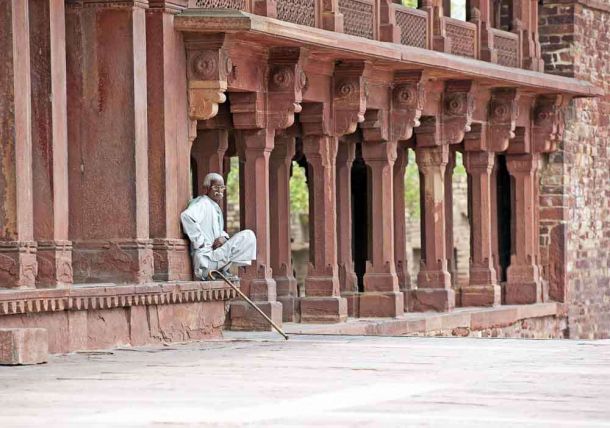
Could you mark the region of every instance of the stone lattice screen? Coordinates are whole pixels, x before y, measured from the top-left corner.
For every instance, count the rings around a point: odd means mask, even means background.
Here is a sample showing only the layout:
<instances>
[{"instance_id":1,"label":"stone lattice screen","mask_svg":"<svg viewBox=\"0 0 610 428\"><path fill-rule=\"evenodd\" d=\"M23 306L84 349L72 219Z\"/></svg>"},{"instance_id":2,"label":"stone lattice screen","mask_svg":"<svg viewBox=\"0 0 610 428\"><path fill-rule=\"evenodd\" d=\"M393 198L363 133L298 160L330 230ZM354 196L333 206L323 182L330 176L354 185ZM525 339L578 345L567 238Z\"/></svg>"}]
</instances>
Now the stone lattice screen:
<instances>
[{"instance_id":1,"label":"stone lattice screen","mask_svg":"<svg viewBox=\"0 0 610 428\"><path fill-rule=\"evenodd\" d=\"M427 48L427 43L428 14L426 12L414 9L404 7L399 5L395 5L395 12L396 22L401 31L401 44L411 46L422 48Z\"/></svg>"},{"instance_id":2,"label":"stone lattice screen","mask_svg":"<svg viewBox=\"0 0 610 428\"><path fill-rule=\"evenodd\" d=\"M358 36L370 39L374 39L375 37L374 27L375 19L375 5L374 1L368 0L339 0L339 11L343 14L344 20L344 32L347 34Z\"/></svg>"},{"instance_id":3,"label":"stone lattice screen","mask_svg":"<svg viewBox=\"0 0 610 428\"><path fill-rule=\"evenodd\" d=\"M496 29L492 29L493 35L493 41L494 47L497 51L498 60L498 64L506 66L515 67L519 67L519 39L517 34L512 33Z\"/></svg>"},{"instance_id":4,"label":"stone lattice screen","mask_svg":"<svg viewBox=\"0 0 610 428\"><path fill-rule=\"evenodd\" d=\"M204 8L222 8L227 9L248 10L248 4L247 0L189 0L189 7Z\"/></svg>"},{"instance_id":5,"label":"stone lattice screen","mask_svg":"<svg viewBox=\"0 0 610 428\"><path fill-rule=\"evenodd\" d=\"M307 26L316 27L316 0L277 0L277 18L281 20Z\"/></svg>"},{"instance_id":6,"label":"stone lattice screen","mask_svg":"<svg viewBox=\"0 0 610 428\"><path fill-rule=\"evenodd\" d=\"M450 53L457 55L473 58L476 58L476 51L477 29L476 25L469 22L466 22L451 18L444 18L444 22L446 35L450 42Z\"/></svg>"}]
</instances>

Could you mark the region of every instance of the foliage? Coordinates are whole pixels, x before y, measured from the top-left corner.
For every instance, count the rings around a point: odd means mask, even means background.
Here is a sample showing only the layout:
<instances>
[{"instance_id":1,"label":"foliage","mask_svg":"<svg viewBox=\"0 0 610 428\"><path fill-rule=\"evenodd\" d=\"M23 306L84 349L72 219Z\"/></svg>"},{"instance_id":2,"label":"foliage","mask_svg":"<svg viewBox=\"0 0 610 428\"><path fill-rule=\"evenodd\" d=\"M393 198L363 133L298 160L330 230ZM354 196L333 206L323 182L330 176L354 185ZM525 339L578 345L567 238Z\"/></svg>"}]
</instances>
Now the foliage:
<instances>
[{"instance_id":1,"label":"foliage","mask_svg":"<svg viewBox=\"0 0 610 428\"><path fill-rule=\"evenodd\" d=\"M227 190L226 195L228 203L236 206L239 202L239 161L237 157L231 157L230 162L231 168L227 178L227 184L226 182Z\"/></svg>"},{"instance_id":2,"label":"foliage","mask_svg":"<svg viewBox=\"0 0 610 428\"><path fill-rule=\"evenodd\" d=\"M290 193L291 213L309 213L309 194L306 180L305 169L301 167L294 161L292 164L292 176L290 180Z\"/></svg>"}]
</instances>

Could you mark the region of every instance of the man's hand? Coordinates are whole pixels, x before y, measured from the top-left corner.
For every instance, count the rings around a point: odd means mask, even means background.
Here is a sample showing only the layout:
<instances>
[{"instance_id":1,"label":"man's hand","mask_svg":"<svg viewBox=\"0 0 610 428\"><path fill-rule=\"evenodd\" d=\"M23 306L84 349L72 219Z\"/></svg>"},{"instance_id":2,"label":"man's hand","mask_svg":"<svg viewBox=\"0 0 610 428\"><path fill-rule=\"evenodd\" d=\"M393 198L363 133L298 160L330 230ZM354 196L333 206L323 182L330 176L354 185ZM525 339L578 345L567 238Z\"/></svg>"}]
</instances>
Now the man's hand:
<instances>
[{"instance_id":1,"label":"man's hand","mask_svg":"<svg viewBox=\"0 0 610 428\"><path fill-rule=\"evenodd\" d=\"M221 236L214 241L212 246L213 250L214 250L222 246L227 240L226 238Z\"/></svg>"}]
</instances>

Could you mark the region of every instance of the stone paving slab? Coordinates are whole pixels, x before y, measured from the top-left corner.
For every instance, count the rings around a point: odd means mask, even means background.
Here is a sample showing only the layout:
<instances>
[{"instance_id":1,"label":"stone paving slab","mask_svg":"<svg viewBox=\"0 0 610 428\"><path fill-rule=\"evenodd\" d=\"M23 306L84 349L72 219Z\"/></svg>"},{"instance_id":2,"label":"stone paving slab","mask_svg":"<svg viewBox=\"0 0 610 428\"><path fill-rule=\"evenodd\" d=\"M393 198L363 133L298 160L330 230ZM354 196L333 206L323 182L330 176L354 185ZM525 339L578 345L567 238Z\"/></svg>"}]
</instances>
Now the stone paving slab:
<instances>
[{"instance_id":1,"label":"stone paving slab","mask_svg":"<svg viewBox=\"0 0 610 428\"><path fill-rule=\"evenodd\" d=\"M46 365L21 367L0 367L0 427L113 427L136 426L191 427L233 427L244 426L277 427L315 426L326 427L402 427L406 426L459 427L610 427L610 341L526 340L457 338L297 336L285 341L273 333L228 332L223 340L155 347L131 348L53 356Z\"/></svg>"}]
</instances>

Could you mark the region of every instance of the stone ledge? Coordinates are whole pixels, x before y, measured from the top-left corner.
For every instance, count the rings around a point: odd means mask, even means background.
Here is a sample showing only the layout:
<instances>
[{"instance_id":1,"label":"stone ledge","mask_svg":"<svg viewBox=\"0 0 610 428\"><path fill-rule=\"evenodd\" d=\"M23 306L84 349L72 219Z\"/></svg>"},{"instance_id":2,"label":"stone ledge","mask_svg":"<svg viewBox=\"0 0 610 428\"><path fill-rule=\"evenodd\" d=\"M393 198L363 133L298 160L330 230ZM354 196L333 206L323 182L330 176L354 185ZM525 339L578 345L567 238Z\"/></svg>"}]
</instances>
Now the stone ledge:
<instances>
[{"instance_id":1,"label":"stone ledge","mask_svg":"<svg viewBox=\"0 0 610 428\"><path fill-rule=\"evenodd\" d=\"M501 328L509 326L526 319L550 317L565 317L565 304L552 302L528 305L508 305L489 308L459 308L449 313L407 313L399 317L391 319L373 318L350 318L346 323L327 325L307 325L295 323L284 323L284 330L289 334L320 334L355 335L369 335L373 336L422 334L459 329L466 329L470 331L478 331L493 328Z\"/></svg>"},{"instance_id":2,"label":"stone ledge","mask_svg":"<svg viewBox=\"0 0 610 428\"><path fill-rule=\"evenodd\" d=\"M190 303L209 301L223 301L235 298L237 293L222 281L189 281L187 282L171 282L130 285L100 284L75 285L71 288L57 289L18 290L12 289L0 290L0 316L5 315L65 311L76 311L98 309L108 309L120 307Z\"/></svg>"}]
</instances>

